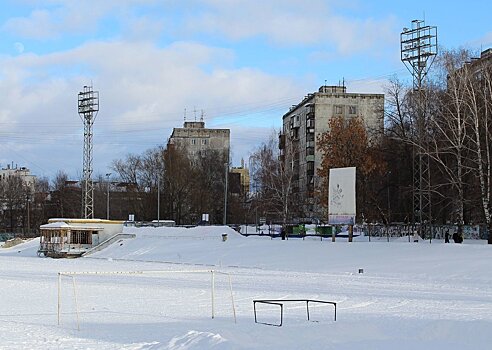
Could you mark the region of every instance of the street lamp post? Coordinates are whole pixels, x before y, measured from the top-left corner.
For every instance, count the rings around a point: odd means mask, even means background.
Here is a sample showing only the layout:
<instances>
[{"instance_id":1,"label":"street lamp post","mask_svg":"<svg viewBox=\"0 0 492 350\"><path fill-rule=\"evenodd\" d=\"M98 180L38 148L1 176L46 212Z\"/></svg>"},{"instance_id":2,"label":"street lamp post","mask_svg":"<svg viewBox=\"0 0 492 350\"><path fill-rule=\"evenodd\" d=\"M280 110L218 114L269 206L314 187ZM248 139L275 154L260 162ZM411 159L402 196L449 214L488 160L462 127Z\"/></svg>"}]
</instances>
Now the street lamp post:
<instances>
[{"instance_id":1,"label":"street lamp post","mask_svg":"<svg viewBox=\"0 0 492 350\"><path fill-rule=\"evenodd\" d=\"M26 196L26 200L27 218L27 234L30 234L30 196L28 193Z\"/></svg>"},{"instance_id":2,"label":"street lamp post","mask_svg":"<svg viewBox=\"0 0 492 350\"><path fill-rule=\"evenodd\" d=\"M110 216L110 183L109 178L111 175L111 173L106 173L107 183L107 220L109 220Z\"/></svg>"},{"instance_id":3,"label":"street lamp post","mask_svg":"<svg viewBox=\"0 0 492 350\"><path fill-rule=\"evenodd\" d=\"M390 193L390 183L391 171L388 171L387 176L387 200L388 218L388 225L391 221L391 210Z\"/></svg>"}]
</instances>

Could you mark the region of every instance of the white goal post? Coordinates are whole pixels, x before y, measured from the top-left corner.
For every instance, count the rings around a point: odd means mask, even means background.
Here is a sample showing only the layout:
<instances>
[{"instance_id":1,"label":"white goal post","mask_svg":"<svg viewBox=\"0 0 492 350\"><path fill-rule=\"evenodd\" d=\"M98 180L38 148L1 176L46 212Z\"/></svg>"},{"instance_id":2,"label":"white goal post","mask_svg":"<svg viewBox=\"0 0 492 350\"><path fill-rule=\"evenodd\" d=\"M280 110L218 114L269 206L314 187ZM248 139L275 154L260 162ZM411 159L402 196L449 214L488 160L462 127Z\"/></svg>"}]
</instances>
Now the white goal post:
<instances>
[{"instance_id":1,"label":"white goal post","mask_svg":"<svg viewBox=\"0 0 492 350\"><path fill-rule=\"evenodd\" d=\"M233 293L231 276L229 273L215 270L139 270L135 271L94 271L72 272L58 272L58 294L57 313L58 325L60 325L61 317L61 305L62 283L62 276L70 277L72 280L73 295L74 299L77 322L77 329L80 330L79 314L77 296L77 288L75 280L75 276L90 275L129 275L160 274L183 274L206 273L211 274L211 315L212 319L215 318L215 278L216 274L224 275L228 277L229 286L232 309L232 313L235 324L236 322L236 314Z\"/></svg>"}]
</instances>

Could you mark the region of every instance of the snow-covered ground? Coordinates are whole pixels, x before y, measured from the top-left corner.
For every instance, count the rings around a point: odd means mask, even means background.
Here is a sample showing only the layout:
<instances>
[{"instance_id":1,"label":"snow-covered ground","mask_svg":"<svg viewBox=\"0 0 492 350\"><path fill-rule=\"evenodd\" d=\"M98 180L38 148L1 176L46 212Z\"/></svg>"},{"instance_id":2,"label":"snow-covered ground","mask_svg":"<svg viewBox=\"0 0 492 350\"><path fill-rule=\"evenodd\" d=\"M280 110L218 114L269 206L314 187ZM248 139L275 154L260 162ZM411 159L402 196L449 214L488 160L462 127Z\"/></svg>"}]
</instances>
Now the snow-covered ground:
<instances>
[{"instance_id":1,"label":"snow-covered ground","mask_svg":"<svg viewBox=\"0 0 492 350\"><path fill-rule=\"evenodd\" d=\"M36 257L38 239L10 248L0 248L0 349L379 349L490 349L492 342L492 248L483 242L471 241L464 244L445 244L441 241L410 243L405 238L388 243L384 240L368 242L362 236L352 243L341 240L297 239L283 240L252 236L245 238L226 227L200 227L192 229L174 228L125 228L125 232L136 233L136 239L122 240L101 251L80 259L53 259ZM305 303L286 304L282 328L254 323L253 299L322 299L338 302L337 321L333 321L333 307L310 305L311 321L306 320ZM142 274L121 274L79 275L75 277L76 299L71 278L63 275L61 286L61 323L57 324L58 272L104 272L146 271ZM258 306L259 321L275 323L279 321L279 307ZM211 319L211 273L188 273L196 270L215 270L215 318ZM217 272L231 274L237 324L233 317L228 276ZM222 233L228 233L227 241L222 241ZM187 271L174 274L160 271ZM76 304L80 310L77 323Z\"/></svg>"}]
</instances>

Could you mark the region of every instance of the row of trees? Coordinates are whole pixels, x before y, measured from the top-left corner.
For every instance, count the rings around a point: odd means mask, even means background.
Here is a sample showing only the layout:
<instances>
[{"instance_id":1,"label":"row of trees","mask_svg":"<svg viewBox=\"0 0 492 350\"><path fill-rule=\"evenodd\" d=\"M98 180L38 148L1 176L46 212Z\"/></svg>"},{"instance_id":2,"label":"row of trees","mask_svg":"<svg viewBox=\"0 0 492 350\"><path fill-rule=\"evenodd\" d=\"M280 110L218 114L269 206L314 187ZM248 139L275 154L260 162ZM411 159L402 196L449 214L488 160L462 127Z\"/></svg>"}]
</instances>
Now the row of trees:
<instances>
[{"instance_id":1,"label":"row of trees","mask_svg":"<svg viewBox=\"0 0 492 350\"><path fill-rule=\"evenodd\" d=\"M207 213L211 223L219 224L223 222L224 214L225 176L228 166L222 152L210 151L202 153L200 157L189 159L187 150L177 147L171 146L167 149L159 147L148 150L141 155L130 154L123 159L115 160L111 166L118 181L114 181L101 175L94 179L94 217L106 218L108 194L110 199L109 214L111 219L127 220L129 214L134 214L136 221L150 221L158 218L175 220L177 224L195 224L200 221L202 214ZM27 185L20 176L12 176L4 181L0 181L0 229L11 232L26 232L35 230L50 217L82 217L80 181L71 181L66 173L60 171L51 182L47 179L38 179L32 187ZM237 204L245 202L238 192L235 196L230 196L228 206L230 210L228 217L232 219L241 215Z\"/></svg>"},{"instance_id":2,"label":"row of trees","mask_svg":"<svg viewBox=\"0 0 492 350\"><path fill-rule=\"evenodd\" d=\"M142 155L129 155L124 159L114 161L112 167L119 176L121 180L127 183L135 184L134 194L149 193L150 201L131 200L131 211L141 220L157 219L157 211L156 204L160 198L160 218L173 219L178 224L191 224L199 222L202 214L207 213L212 223L222 223L224 214L225 176L228 165L227 160L222 152L210 150L202 153L199 157L190 158L186 149L179 146L169 145L167 149L160 147L148 150Z\"/></svg>"},{"instance_id":3,"label":"row of trees","mask_svg":"<svg viewBox=\"0 0 492 350\"><path fill-rule=\"evenodd\" d=\"M492 59L473 60L470 52L466 50L444 52L439 58L429 84L425 90L426 105L424 117L425 133L423 140L417 138L416 125L417 104L413 91L407 88L398 80L393 81L388 91L387 123L384 148L388 156L393 153L401 158L387 157L393 169L404 159L412 159L417 152L428 157L431 171L430 182L431 213L435 222L449 222L457 224L460 234L465 223L484 223L492 233L491 218L491 176L492 154L491 150L492 122ZM489 244L492 238L489 234Z\"/></svg>"}]
</instances>

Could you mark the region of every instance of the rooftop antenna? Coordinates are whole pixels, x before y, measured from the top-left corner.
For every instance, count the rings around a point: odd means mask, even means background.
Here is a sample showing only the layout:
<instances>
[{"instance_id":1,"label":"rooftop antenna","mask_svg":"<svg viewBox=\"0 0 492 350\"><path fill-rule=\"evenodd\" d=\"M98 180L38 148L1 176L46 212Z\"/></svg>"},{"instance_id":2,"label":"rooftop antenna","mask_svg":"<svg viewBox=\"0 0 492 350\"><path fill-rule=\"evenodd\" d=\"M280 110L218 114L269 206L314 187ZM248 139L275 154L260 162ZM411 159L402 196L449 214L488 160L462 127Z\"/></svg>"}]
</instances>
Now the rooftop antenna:
<instances>
[{"instance_id":1,"label":"rooftop antenna","mask_svg":"<svg viewBox=\"0 0 492 350\"><path fill-rule=\"evenodd\" d=\"M92 127L99 110L99 91L93 91L92 84L89 86L84 86L83 91L78 93L78 113L84 125L84 137L83 160L83 176L82 199L82 204L83 216L85 219L94 218L93 204L94 192L94 188L92 179L93 165L93 134Z\"/></svg>"},{"instance_id":2,"label":"rooftop antenna","mask_svg":"<svg viewBox=\"0 0 492 350\"><path fill-rule=\"evenodd\" d=\"M196 107L194 107L194 120L196 123L197 112Z\"/></svg>"},{"instance_id":3,"label":"rooftop antenna","mask_svg":"<svg viewBox=\"0 0 492 350\"><path fill-rule=\"evenodd\" d=\"M204 120L204 112L202 108L201 113L200 121L203 122Z\"/></svg>"},{"instance_id":4,"label":"rooftop antenna","mask_svg":"<svg viewBox=\"0 0 492 350\"><path fill-rule=\"evenodd\" d=\"M186 116L187 112L186 108L184 108L184 122L186 122Z\"/></svg>"}]
</instances>

